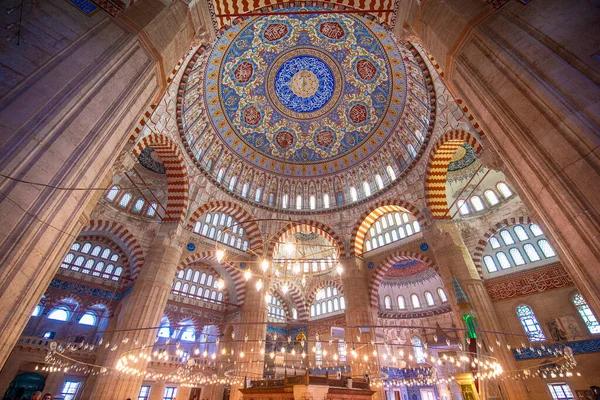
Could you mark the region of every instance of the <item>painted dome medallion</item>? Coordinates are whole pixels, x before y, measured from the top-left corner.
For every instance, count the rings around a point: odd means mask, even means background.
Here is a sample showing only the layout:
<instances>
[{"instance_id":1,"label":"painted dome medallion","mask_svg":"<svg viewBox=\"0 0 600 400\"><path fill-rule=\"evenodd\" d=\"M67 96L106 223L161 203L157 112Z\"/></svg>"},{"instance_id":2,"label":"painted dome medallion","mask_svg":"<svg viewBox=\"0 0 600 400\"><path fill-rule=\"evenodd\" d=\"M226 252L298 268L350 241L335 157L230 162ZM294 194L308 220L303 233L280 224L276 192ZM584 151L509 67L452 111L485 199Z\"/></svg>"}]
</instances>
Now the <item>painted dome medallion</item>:
<instances>
[{"instance_id":1,"label":"painted dome medallion","mask_svg":"<svg viewBox=\"0 0 600 400\"><path fill-rule=\"evenodd\" d=\"M421 97L413 112L408 112L407 101L414 83L408 82L412 72L417 75L415 82L424 86L420 68L407 68L406 61L412 60L412 54L380 25L356 14L311 14L310 10L319 11L318 7L304 8L287 8L280 13L243 19L223 33L210 49L201 51L194 56L182 81L183 98L180 110L180 128L190 151L200 166L227 189L261 204L261 194L286 184L294 188L307 186L310 180L324 179L333 186L327 189L333 196L336 176L351 172L373 175L373 168L385 175L385 185L394 181L385 171L388 164L399 173L410 165L425 138L429 121L427 90L418 91ZM387 156L375 157L384 147ZM250 178L254 187L243 188ZM267 206L276 206L278 199L271 200ZM260 196L248 196L254 193L261 186ZM399 165L396 153L403 159ZM389 146L392 140L397 148Z\"/></svg>"}]
</instances>

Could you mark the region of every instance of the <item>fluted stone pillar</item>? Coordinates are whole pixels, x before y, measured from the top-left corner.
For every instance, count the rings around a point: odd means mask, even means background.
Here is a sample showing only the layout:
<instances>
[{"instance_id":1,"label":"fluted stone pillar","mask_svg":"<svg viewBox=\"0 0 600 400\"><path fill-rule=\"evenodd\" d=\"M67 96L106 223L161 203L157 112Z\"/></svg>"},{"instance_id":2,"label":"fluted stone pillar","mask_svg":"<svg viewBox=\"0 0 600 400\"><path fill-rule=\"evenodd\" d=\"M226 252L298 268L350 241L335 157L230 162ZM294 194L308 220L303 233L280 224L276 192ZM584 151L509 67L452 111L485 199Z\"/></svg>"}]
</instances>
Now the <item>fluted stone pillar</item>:
<instances>
[{"instance_id":1,"label":"fluted stone pillar","mask_svg":"<svg viewBox=\"0 0 600 400\"><path fill-rule=\"evenodd\" d=\"M438 266L443 282L453 304L456 304L456 294L452 284L454 277L459 282L462 288L466 293L471 308L476 314L478 329L489 331L502 331L502 327L497 317L493 305L483 281L480 277L456 226L453 222L443 222L437 221L428 229L424 230L425 239L431 244L435 264ZM483 338L488 346L494 346L493 356L497 357L505 371L515 369L516 364L513 354L503 346L497 346L495 342L497 335L493 334L484 334L477 332L478 339ZM530 398L520 382L516 382L504 386L510 400L520 400ZM462 321L460 310L453 310L459 313L456 318Z\"/></svg>"},{"instance_id":2,"label":"fluted stone pillar","mask_svg":"<svg viewBox=\"0 0 600 400\"><path fill-rule=\"evenodd\" d=\"M138 329L158 326L163 315L176 271L182 252L182 246L180 242L182 227L177 223L167 223L162 225L152 243L145 262L135 283L131 294L125 298L122 310L118 316L117 330L124 330L113 335L111 344L119 346L117 350L108 353L104 365L108 368L114 368L119 358L127 351L135 350L132 354L138 354L143 345L151 349L156 340L157 329ZM115 373L99 376L94 389L93 398L110 400L120 398L137 397L143 378L142 376ZM141 359L133 366L145 372L147 362ZM122 342L128 339L127 343Z\"/></svg>"},{"instance_id":3,"label":"fluted stone pillar","mask_svg":"<svg viewBox=\"0 0 600 400\"><path fill-rule=\"evenodd\" d=\"M264 356L260 354L260 350L265 344L267 322L268 320L268 312L265 298L265 294L269 289L269 282L263 278L263 290L257 291L255 286L257 278L255 277L247 282L246 295L240 318L240 324L235 327L237 346L237 354L236 358L238 362L236 375L241 375L245 376L249 379L262 379L264 370ZM230 400L237 400L242 398L242 393L238 390L244 386L232 385L230 395ZM243 342L246 336L248 337L248 342ZM260 275L256 267L256 276ZM257 340L263 340L260 346ZM243 351L244 357L239 357Z\"/></svg>"}]
</instances>

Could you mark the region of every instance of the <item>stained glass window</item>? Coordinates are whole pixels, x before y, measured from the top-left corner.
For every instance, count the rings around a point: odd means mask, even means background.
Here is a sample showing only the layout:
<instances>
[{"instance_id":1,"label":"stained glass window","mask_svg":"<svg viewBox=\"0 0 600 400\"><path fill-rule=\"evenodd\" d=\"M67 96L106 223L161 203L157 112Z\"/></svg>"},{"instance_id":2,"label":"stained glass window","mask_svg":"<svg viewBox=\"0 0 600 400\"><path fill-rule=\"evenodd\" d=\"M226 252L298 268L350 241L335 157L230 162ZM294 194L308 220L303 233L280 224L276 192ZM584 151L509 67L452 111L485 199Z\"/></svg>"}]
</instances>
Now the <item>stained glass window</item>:
<instances>
[{"instance_id":1,"label":"stained glass window","mask_svg":"<svg viewBox=\"0 0 600 400\"><path fill-rule=\"evenodd\" d=\"M591 334L596 334L600 333L600 325L596 317L581 294L577 293L572 297L573 303L577 309L581 317L586 325Z\"/></svg>"},{"instance_id":2,"label":"stained glass window","mask_svg":"<svg viewBox=\"0 0 600 400\"><path fill-rule=\"evenodd\" d=\"M534 313L530 307L526 305L521 305L517 307L516 312L522 326L530 341L533 342L545 341L546 339L545 335Z\"/></svg>"}]
</instances>

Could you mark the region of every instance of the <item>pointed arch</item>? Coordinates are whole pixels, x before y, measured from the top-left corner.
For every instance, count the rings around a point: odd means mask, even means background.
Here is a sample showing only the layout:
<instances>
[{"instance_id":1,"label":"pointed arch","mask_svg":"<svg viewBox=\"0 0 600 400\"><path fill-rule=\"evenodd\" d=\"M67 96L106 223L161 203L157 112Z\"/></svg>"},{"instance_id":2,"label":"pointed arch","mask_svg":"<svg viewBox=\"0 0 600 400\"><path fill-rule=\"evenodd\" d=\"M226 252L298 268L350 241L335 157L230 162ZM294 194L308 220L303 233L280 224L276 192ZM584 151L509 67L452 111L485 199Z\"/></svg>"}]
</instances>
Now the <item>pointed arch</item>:
<instances>
[{"instance_id":1,"label":"pointed arch","mask_svg":"<svg viewBox=\"0 0 600 400\"><path fill-rule=\"evenodd\" d=\"M302 293L296 285L288 282L289 290L287 296L290 296L293 302L296 307L298 315L298 321L303 321L308 319L308 315L305 302ZM272 290L276 290L280 292L281 282L272 286ZM289 316L291 317L291 313Z\"/></svg>"},{"instance_id":2,"label":"pointed arch","mask_svg":"<svg viewBox=\"0 0 600 400\"><path fill-rule=\"evenodd\" d=\"M397 263L398 261L409 260L416 260L421 261L426 264L427 267L432 267L439 273L438 267L434 265L433 261L423 254L407 251L399 251L390 255L381 263L375 269L370 280L369 289L371 307L376 308L378 307L378 293L379 287L384 277L393 264Z\"/></svg>"},{"instance_id":3,"label":"pointed arch","mask_svg":"<svg viewBox=\"0 0 600 400\"><path fill-rule=\"evenodd\" d=\"M427 226L427 222L424 216L417 207L410 203L402 200L383 200L376 203L359 217L355 223L352 232L351 241L352 239L351 255L361 255L363 252L363 248L364 240L368 232L369 227L381 216L392 211L407 212L411 213L419 222L422 227Z\"/></svg>"},{"instance_id":4,"label":"pointed arch","mask_svg":"<svg viewBox=\"0 0 600 400\"><path fill-rule=\"evenodd\" d=\"M324 280L314 287L308 296L306 304L310 307L313 303L317 294L320 289L331 286L331 287L335 287L338 289L338 293L343 296L345 295L341 281L331 280Z\"/></svg>"},{"instance_id":5,"label":"pointed arch","mask_svg":"<svg viewBox=\"0 0 600 400\"><path fill-rule=\"evenodd\" d=\"M323 236L329 240L332 244L337 245L340 251L340 259L347 257L347 253L343 242L340 236L330 227L322 223L305 219L290 222L294 225L286 230L281 232L278 236L273 238L267 245L267 254L272 256L275 249L275 243L282 239L299 232L313 232Z\"/></svg>"},{"instance_id":6,"label":"pointed arch","mask_svg":"<svg viewBox=\"0 0 600 400\"><path fill-rule=\"evenodd\" d=\"M257 222L253 221L252 215L239 205L229 201L212 201L201 206L191 215L186 228L193 229L195 224L202 215L207 212L223 212L228 214L241 223L244 228L245 232L249 239L249 248L261 256L262 252L262 245L261 233Z\"/></svg>"},{"instance_id":7,"label":"pointed arch","mask_svg":"<svg viewBox=\"0 0 600 400\"><path fill-rule=\"evenodd\" d=\"M426 173L426 195L427 205L431 211L433 219L451 219L446 193L446 177L449 165L455 152L462 144L467 143L474 149L477 154L482 152L483 148L478 138L468 132L460 130L452 130L441 136L431 150L430 157Z\"/></svg>"},{"instance_id":8,"label":"pointed arch","mask_svg":"<svg viewBox=\"0 0 600 400\"><path fill-rule=\"evenodd\" d=\"M137 158L144 149L150 146L156 151L166 168L168 191L166 214L163 219L164 221L177 222L184 222L187 211L189 199L189 179L182 152L169 137L155 133L142 137L133 148L133 154Z\"/></svg>"},{"instance_id":9,"label":"pointed arch","mask_svg":"<svg viewBox=\"0 0 600 400\"><path fill-rule=\"evenodd\" d=\"M89 235L106 237L121 247L124 251L129 261L131 279L136 279L145 261L145 257L141 246L135 236L128 231L124 226L114 221L102 220L91 220L87 226L83 228L80 234L84 236Z\"/></svg>"},{"instance_id":10,"label":"pointed arch","mask_svg":"<svg viewBox=\"0 0 600 400\"><path fill-rule=\"evenodd\" d=\"M244 304L246 293L246 283L241 272L228 264L225 263L220 265L224 271L226 271L229 276L230 277L234 287L238 305L241 306ZM197 252L187 257L178 264L177 272L184 269L188 266L204 261L213 262L217 262L216 252L211 250L212 251L205 251Z\"/></svg>"}]
</instances>

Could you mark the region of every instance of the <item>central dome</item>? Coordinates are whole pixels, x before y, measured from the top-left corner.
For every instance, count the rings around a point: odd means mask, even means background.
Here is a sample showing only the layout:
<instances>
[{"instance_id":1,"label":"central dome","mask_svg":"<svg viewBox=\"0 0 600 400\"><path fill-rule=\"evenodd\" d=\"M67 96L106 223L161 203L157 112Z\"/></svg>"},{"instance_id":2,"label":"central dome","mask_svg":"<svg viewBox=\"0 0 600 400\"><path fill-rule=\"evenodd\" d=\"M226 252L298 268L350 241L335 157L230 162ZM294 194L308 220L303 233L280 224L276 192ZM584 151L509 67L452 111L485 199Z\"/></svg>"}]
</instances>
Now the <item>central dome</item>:
<instances>
[{"instance_id":1,"label":"central dome","mask_svg":"<svg viewBox=\"0 0 600 400\"><path fill-rule=\"evenodd\" d=\"M412 54L377 23L357 15L312 13L323 9L317 6L304 8L287 8L278 13L243 19L224 32L208 52L193 58L182 81L184 100L180 110L182 134L193 156L210 175L236 194L249 198L239 185L241 171L255 178L269 176L282 182L262 181L260 193L252 197L258 204L267 185L275 187L288 186L298 191L312 179L325 178L328 185L335 186L335 177L345 173L358 178L368 174L373 181L379 171L377 186L381 189L407 169L415 158L425 138L429 121L429 97L420 67L407 70L405 60L412 60ZM411 87L415 82L423 86L416 88L417 102L410 106ZM335 194L336 206L344 198ZM270 199L270 207L280 202ZM415 75L410 85L406 78ZM285 201L280 208L287 208Z\"/></svg>"},{"instance_id":2,"label":"central dome","mask_svg":"<svg viewBox=\"0 0 600 400\"><path fill-rule=\"evenodd\" d=\"M401 115L406 85L405 74L399 51L385 31L378 25L369 26L361 19L344 15L328 16L304 14L266 16L243 22L229 29L216 44L207 65L205 88L205 97L213 125L229 148L245 158L256 152L262 156L248 159L258 167L262 167L267 163L287 175L314 176L314 169L297 168L298 164L315 163L317 175L324 175L344 166L360 162L385 141ZM400 95L393 114L388 116L388 124L381 126L390 106L393 82ZM389 56L397 60L397 79L393 81ZM333 161L354 152L353 156L346 158L336 165ZM386 55L383 42L390 47Z\"/></svg>"}]
</instances>

